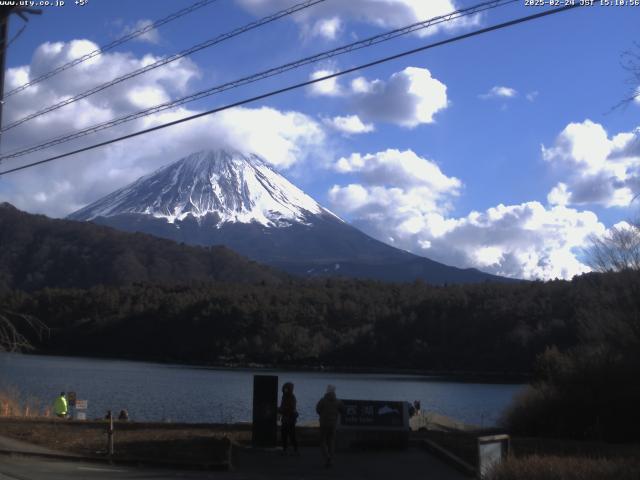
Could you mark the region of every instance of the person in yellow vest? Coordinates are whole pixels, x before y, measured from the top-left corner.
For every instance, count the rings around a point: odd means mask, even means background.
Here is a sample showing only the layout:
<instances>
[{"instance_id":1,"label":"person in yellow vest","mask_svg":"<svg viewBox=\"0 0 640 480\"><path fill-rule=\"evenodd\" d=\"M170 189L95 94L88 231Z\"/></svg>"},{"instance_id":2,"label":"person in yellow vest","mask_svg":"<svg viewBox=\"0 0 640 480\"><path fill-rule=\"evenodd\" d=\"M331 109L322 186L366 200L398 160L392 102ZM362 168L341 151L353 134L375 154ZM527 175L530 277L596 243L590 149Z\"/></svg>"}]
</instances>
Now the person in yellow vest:
<instances>
[{"instance_id":1,"label":"person in yellow vest","mask_svg":"<svg viewBox=\"0 0 640 480\"><path fill-rule=\"evenodd\" d=\"M68 417L68 404L65 392L61 392L59 398L58 396L54 402L54 412L57 417L64 418Z\"/></svg>"}]
</instances>

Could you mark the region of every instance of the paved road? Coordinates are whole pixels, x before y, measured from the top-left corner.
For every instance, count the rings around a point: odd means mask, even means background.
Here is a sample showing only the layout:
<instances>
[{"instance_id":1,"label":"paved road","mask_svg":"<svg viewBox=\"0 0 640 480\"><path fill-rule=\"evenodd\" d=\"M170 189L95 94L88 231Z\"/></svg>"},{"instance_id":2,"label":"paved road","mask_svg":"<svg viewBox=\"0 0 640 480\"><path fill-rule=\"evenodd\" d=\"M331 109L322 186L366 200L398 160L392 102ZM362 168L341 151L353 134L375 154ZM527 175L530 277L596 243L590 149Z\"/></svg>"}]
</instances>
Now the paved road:
<instances>
[{"instance_id":1,"label":"paved road","mask_svg":"<svg viewBox=\"0 0 640 480\"><path fill-rule=\"evenodd\" d=\"M144 469L138 468L114 466L103 464L80 463L73 461L66 461L39 459L31 457L7 456L3 455L0 458L0 480L122 480L144 479L165 480L188 479L192 480L232 478L224 477L222 473L196 472L182 472L167 470Z\"/></svg>"},{"instance_id":2,"label":"paved road","mask_svg":"<svg viewBox=\"0 0 640 480\"><path fill-rule=\"evenodd\" d=\"M238 478L250 480L263 480L277 478L305 480L309 479L372 480L426 480L460 480L468 478L423 450L411 448L407 451L356 452L340 453L336 455L334 468L325 468L318 448L301 449L302 455L298 457L285 457L269 452L242 452L238 460L239 466L237 474L244 475Z\"/></svg>"},{"instance_id":3,"label":"paved road","mask_svg":"<svg viewBox=\"0 0 640 480\"><path fill-rule=\"evenodd\" d=\"M176 471L172 470L117 466L44 459L40 458L0 455L0 480L140 480L144 479L167 480L185 479L194 480L206 479L237 480L296 479L301 480L329 479L352 480L389 480L400 475L403 480L423 479L442 480L460 480L468 478L422 450L412 449L406 452L346 453L337 456L335 466L329 469L324 468L319 451L314 448L305 448L299 457L284 457L275 452L240 452L237 461L237 469L231 472Z\"/></svg>"}]
</instances>

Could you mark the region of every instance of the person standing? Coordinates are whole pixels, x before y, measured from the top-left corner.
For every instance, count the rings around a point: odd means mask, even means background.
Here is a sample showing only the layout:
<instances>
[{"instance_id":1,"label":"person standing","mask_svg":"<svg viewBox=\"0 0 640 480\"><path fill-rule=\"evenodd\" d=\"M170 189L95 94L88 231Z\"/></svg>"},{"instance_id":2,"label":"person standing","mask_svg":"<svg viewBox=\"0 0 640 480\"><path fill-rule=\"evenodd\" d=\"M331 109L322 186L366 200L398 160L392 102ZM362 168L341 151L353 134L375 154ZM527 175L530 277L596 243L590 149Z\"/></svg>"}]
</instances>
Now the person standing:
<instances>
[{"instance_id":1,"label":"person standing","mask_svg":"<svg viewBox=\"0 0 640 480\"><path fill-rule=\"evenodd\" d=\"M325 467L331 467L333 464L333 460L335 449L335 440L337 424L339 416L343 409L342 402L337 399L334 385L328 385L325 394L316 406L316 411L319 415L320 419L321 447L325 462Z\"/></svg>"},{"instance_id":2,"label":"person standing","mask_svg":"<svg viewBox=\"0 0 640 480\"><path fill-rule=\"evenodd\" d=\"M57 417L62 418L67 418L68 414L68 404L65 392L61 392L59 398L58 396L54 402L54 412Z\"/></svg>"},{"instance_id":3,"label":"person standing","mask_svg":"<svg viewBox=\"0 0 640 480\"><path fill-rule=\"evenodd\" d=\"M290 440L295 455L298 455L298 447L295 427L298 417L296 396L293 393L294 385L290 382L286 382L282 388L282 397L280 406L277 410L281 417L281 433L283 448L283 454L286 455L289 441Z\"/></svg>"}]
</instances>

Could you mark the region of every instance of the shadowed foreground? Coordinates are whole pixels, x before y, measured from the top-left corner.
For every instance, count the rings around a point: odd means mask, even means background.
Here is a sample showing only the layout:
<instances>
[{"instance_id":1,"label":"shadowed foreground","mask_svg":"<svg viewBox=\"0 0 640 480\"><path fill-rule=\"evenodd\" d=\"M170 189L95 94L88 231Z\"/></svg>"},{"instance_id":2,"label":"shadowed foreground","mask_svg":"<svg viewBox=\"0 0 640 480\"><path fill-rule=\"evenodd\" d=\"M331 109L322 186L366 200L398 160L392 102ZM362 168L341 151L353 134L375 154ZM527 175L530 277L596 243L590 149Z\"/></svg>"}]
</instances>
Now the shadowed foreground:
<instances>
[{"instance_id":1,"label":"shadowed foreground","mask_svg":"<svg viewBox=\"0 0 640 480\"><path fill-rule=\"evenodd\" d=\"M422 450L414 449L404 452L351 452L337 455L335 467L328 469L324 467L319 449L307 447L301 449L301 455L296 457L283 457L276 451L240 451L236 456L236 468L229 472L193 471L180 471L173 469L163 469L56 460L42 458L0 455L0 480L19 478L25 480L134 479L206 479L259 480L276 478L307 479L392 479L400 474L404 480L431 478L441 480L457 480L467 478Z\"/></svg>"}]
</instances>

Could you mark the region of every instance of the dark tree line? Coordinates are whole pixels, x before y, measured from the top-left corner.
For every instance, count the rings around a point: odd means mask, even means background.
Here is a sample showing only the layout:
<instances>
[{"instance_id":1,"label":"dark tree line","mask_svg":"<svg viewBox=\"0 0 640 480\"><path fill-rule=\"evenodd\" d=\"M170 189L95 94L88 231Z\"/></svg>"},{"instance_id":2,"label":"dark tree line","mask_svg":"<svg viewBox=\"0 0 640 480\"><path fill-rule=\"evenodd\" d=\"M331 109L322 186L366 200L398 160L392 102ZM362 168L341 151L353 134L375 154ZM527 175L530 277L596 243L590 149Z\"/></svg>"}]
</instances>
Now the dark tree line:
<instances>
[{"instance_id":1,"label":"dark tree line","mask_svg":"<svg viewBox=\"0 0 640 480\"><path fill-rule=\"evenodd\" d=\"M590 275L579 280L578 284L582 292L577 312L576 337L569 348L547 347L535 363L532 387L515 404L505 420L513 431L520 434L566 437L612 441L637 441L637 428L640 423L640 341L640 285L638 272L627 270L616 274Z\"/></svg>"},{"instance_id":2,"label":"dark tree line","mask_svg":"<svg viewBox=\"0 0 640 480\"><path fill-rule=\"evenodd\" d=\"M640 325L640 274L635 272L582 275L572 281L526 282L515 284L483 284L437 287L418 282L411 284L387 284L365 281L332 279L309 281L287 280L275 285L263 281L256 284L206 283L183 286L140 283L122 287L97 286L90 289L45 289L33 292L12 290L0 295L0 304L6 309L42 320L49 328L49 335L35 343L40 351L76 355L99 355L214 364L334 365L344 367L386 367L448 372L461 371L512 373L533 371L537 357L553 346L563 353L585 345L609 344L611 351L622 351L627 343L638 346L637 331Z\"/></svg>"}]
</instances>

